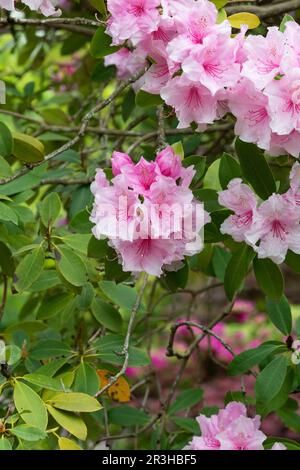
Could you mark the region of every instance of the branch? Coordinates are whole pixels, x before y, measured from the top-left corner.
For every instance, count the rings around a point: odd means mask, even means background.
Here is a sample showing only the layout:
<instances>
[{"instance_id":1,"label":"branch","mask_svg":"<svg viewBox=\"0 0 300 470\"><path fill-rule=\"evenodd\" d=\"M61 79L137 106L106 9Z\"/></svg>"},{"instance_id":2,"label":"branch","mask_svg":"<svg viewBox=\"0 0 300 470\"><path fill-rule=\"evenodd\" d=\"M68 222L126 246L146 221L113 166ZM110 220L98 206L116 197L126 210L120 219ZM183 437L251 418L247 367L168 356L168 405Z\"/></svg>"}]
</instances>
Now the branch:
<instances>
[{"instance_id":1,"label":"branch","mask_svg":"<svg viewBox=\"0 0 300 470\"><path fill-rule=\"evenodd\" d=\"M11 25L32 26L57 29L63 29L82 34L90 36L93 36L94 32L95 32L94 27L99 27L103 22L92 20L85 18L51 18L43 19L21 18L0 18L0 27L11 26Z\"/></svg>"},{"instance_id":2,"label":"branch","mask_svg":"<svg viewBox=\"0 0 300 470\"><path fill-rule=\"evenodd\" d=\"M234 5L225 7L228 14L233 14L241 11L246 12L257 14L260 19L274 16L283 14L300 8L300 0L287 0L273 5L258 6L252 5Z\"/></svg>"},{"instance_id":3,"label":"branch","mask_svg":"<svg viewBox=\"0 0 300 470\"><path fill-rule=\"evenodd\" d=\"M171 332L169 340L169 343L167 347L167 357L176 357L181 358L186 356L182 355L174 351L174 342L177 330L182 326L196 327L201 330L205 333L213 337L219 341L227 351L231 353L234 358L235 354L230 346L219 336L213 331L209 328L205 326L192 321L182 321L178 322L171 327Z\"/></svg>"},{"instance_id":4,"label":"branch","mask_svg":"<svg viewBox=\"0 0 300 470\"><path fill-rule=\"evenodd\" d=\"M0 320L1 320L3 316L6 303L7 299L8 287L8 279L7 275L3 274L3 288L2 301L0 307Z\"/></svg>"},{"instance_id":5,"label":"branch","mask_svg":"<svg viewBox=\"0 0 300 470\"><path fill-rule=\"evenodd\" d=\"M165 147L166 143L165 137L166 137L165 129L164 116L164 106L163 104L159 106L158 105L157 112L158 124L157 139L158 149L159 151L163 149Z\"/></svg>"},{"instance_id":6,"label":"branch","mask_svg":"<svg viewBox=\"0 0 300 470\"><path fill-rule=\"evenodd\" d=\"M83 117L79 130L78 135L57 149L46 156L44 160L33 165L24 167L17 173L12 176L5 179L0 180L0 185L8 183L15 180L31 171L32 169L45 163L51 160L72 147L80 141L84 136L87 133L89 121L99 112L109 105L117 97L131 84L138 80L145 72L145 69L144 69L117 87L115 91L106 99L102 101L95 106Z\"/></svg>"},{"instance_id":7,"label":"branch","mask_svg":"<svg viewBox=\"0 0 300 470\"><path fill-rule=\"evenodd\" d=\"M124 357L124 361L121 370L115 375L110 378L109 382L96 393L95 397L101 396L105 391L123 375L124 375L128 366L129 358L129 350L130 340L136 315L140 306L142 299L147 283L148 279L148 275L144 273L144 277L141 289L134 305L132 309L125 338L122 352L121 353Z\"/></svg>"}]
</instances>

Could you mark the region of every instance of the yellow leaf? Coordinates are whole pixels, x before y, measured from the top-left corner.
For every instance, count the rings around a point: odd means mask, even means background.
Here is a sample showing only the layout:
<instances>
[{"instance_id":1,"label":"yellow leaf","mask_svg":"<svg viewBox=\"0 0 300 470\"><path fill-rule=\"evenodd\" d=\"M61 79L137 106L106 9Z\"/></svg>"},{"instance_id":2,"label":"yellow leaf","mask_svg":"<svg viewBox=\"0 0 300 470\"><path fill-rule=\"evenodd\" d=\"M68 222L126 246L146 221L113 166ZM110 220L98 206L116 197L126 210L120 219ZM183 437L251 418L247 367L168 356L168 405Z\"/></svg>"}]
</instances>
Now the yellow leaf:
<instances>
[{"instance_id":1,"label":"yellow leaf","mask_svg":"<svg viewBox=\"0 0 300 470\"><path fill-rule=\"evenodd\" d=\"M117 381L108 388L107 393L110 398L118 402L123 403L130 401L130 387L127 381L124 377L120 377ZM107 370L97 370L97 373L100 379L100 384L102 388L108 384L110 377L114 375L114 374Z\"/></svg>"},{"instance_id":2,"label":"yellow leaf","mask_svg":"<svg viewBox=\"0 0 300 470\"><path fill-rule=\"evenodd\" d=\"M258 27L260 24L260 20L257 15L250 13L244 12L240 12L242 13L237 13L232 15L228 17L228 19L232 27L239 29L240 29L242 25L247 25L249 29L253 29Z\"/></svg>"},{"instance_id":3,"label":"yellow leaf","mask_svg":"<svg viewBox=\"0 0 300 470\"><path fill-rule=\"evenodd\" d=\"M67 438L63 437L59 437L58 442L60 450L84 450L79 446L73 441Z\"/></svg>"}]
</instances>

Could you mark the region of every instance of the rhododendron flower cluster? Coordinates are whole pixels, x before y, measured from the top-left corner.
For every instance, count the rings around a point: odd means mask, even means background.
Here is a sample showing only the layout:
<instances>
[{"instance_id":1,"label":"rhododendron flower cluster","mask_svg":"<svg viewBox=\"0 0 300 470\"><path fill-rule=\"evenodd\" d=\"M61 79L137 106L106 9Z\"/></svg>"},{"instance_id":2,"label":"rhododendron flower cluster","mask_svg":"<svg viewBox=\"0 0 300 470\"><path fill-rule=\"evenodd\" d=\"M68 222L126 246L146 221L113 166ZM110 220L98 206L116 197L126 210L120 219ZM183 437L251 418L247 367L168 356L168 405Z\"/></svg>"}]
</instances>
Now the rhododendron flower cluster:
<instances>
[{"instance_id":1,"label":"rhododendron flower cluster","mask_svg":"<svg viewBox=\"0 0 300 470\"><path fill-rule=\"evenodd\" d=\"M22 3L28 6L32 10L37 11L41 13L45 16L58 16L61 14L61 10L57 9L56 8L59 3L59 0L22 0ZM0 8L10 11L14 11L18 6L21 7L21 1L17 0L0 0Z\"/></svg>"},{"instance_id":2,"label":"rhododendron flower cluster","mask_svg":"<svg viewBox=\"0 0 300 470\"><path fill-rule=\"evenodd\" d=\"M203 210L203 205L195 200L192 192L189 187L195 173L193 167L184 168L181 163L180 157L174 153L173 147L168 147L157 154L155 161L147 161L142 157L136 165L129 155L115 151L112 157L113 178L110 183L101 169L97 171L96 178L91 187L95 200L90 220L94 223L93 233L96 238L108 237L110 244L118 254L124 271L137 272L143 271L158 276L162 274L162 269L175 270L181 267L185 255L192 255L202 250L203 244L200 232L204 225L210 220L209 215Z\"/></svg>"},{"instance_id":3,"label":"rhododendron flower cluster","mask_svg":"<svg viewBox=\"0 0 300 470\"><path fill-rule=\"evenodd\" d=\"M300 165L297 161L293 167L290 176L290 189L284 194L273 194L265 201L258 205L258 201L256 196L252 190L238 178L232 180L228 185L228 189L219 193L219 203L234 213L226 219L221 226L221 232L232 236L235 241L239 242L243 241L250 245L258 254L258 258L269 258L278 264L282 263L285 259L288 249L300 255Z\"/></svg>"},{"instance_id":4,"label":"rhododendron flower cluster","mask_svg":"<svg viewBox=\"0 0 300 470\"><path fill-rule=\"evenodd\" d=\"M264 450L263 443L267 437L260 429L260 416L256 415L253 419L247 416L247 410L245 405L239 402L230 402L225 408L220 410L219 413L208 418L204 415L200 415L197 419L201 430L201 436L195 436L190 443L185 449L188 450ZM274 443L272 450L286 450L284 444Z\"/></svg>"},{"instance_id":5,"label":"rhododendron flower cluster","mask_svg":"<svg viewBox=\"0 0 300 470\"><path fill-rule=\"evenodd\" d=\"M221 118L229 111L236 117L235 133L244 141L254 143L274 156L288 153L298 158L300 151L300 73L299 50L300 27L295 21L286 22L284 33L277 27L269 27L266 37L259 35L246 35L247 27L243 25L240 33L234 36L228 19L218 23L218 13L214 4L207 0L135 0L108 0L108 9L111 15L108 21L107 32L111 35L114 45L123 45L122 49L105 59L105 64L116 64L119 78L126 78L141 70L148 58L152 65L135 86L154 94L160 94L166 104L174 108L179 122L178 128L186 128L192 123L198 124L198 130L204 130L206 126Z\"/></svg>"}]
</instances>

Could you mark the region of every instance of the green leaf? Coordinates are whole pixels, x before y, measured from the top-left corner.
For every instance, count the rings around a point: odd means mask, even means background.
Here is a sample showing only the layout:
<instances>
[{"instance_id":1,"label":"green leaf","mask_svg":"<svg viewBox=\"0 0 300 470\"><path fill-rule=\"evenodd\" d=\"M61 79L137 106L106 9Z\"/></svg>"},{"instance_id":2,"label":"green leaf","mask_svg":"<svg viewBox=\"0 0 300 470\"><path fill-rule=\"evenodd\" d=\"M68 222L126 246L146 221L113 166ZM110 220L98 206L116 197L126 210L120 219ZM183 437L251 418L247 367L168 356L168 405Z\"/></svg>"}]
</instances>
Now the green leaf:
<instances>
[{"instance_id":1,"label":"green leaf","mask_svg":"<svg viewBox=\"0 0 300 470\"><path fill-rule=\"evenodd\" d=\"M54 270L44 270L36 281L32 284L28 290L30 292L40 292L55 287L60 284L60 280L56 271Z\"/></svg>"},{"instance_id":2,"label":"green leaf","mask_svg":"<svg viewBox=\"0 0 300 470\"><path fill-rule=\"evenodd\" d=\"M286 257L285 262L296 274L300 275L300 255L297 254L289 250Z\"/></svg>"},{"instance_id":3,"label":"green leaf","mask_svg":"<svg viewBox=\"0 0 300 470\"><path fill-rule=\"evenodd\" d=\"M91 234L91 231L93 226L91 222L89 220L89 214L86 209L83 209L83 210L76 214L74 216L71 220L70 225L71 228L80 233L86 233Z\"/></svg>"},{"instance_id":4,"label":"green leaf","mask_svg":"<svg viewBox=\"0 0 300 470\"><path fill-rule=\"evenodd\" d=\"M266 450L271 450L271 449L275 443L281 443L286 446L288 450L300 450L300 443L296 441L290 439L278 437L269 437L264 441L263 445Z\"/></svg>"},{"instance_id":5,"label":"green leaf","mask_svg":"<svg viewBox=\"0 0 300 470\"><path fill-rule=\"evenodd\" d=\"M195 198L204 203L204 208L209 212L215 211L221 208L220 204L218 202L218 194L216 190L212 189L198 189L193 191Z\"/></svg>"},{"instance_id":6,"label":"green leaf","mask_svg":"<svg viewBox=\"0 0 300 470\"><path fill-rule=\"evenodd\" d=\"M27 424L21 424L17 426L16 426L10 430L10 433L22 440L31 441L38 441L46 438L47 436L46 432L45 432L38 428Z\"/></svg>"},{"instance_id":7,"label":"green leaf","mask_svg":"<svg viewBox=\"0 0 300 470\"><path fill-rule=\"evenodd\" d=\"M53 192L46 196L42 202L40 210L41 218L42 221L45 227L51 226L54 225L60 214L62 206L61 201L59 196L57 192Z\"/></svg>"},{"instance_id":8,"label":"green leaf","mask_svg":"<svg viewBox=\"0 0 300 470\"><path fill-rule=\"evenodd\" d=\"M295 20L291 15L285 14L280 24L279 29L282 32L284 32L286 28L286 23L290 21L295 21Z\"/></svg>"},{"instance_id":9,"label":"green leaf","mask_svg":"<svg viewBox=\"0 0 300 470\"><path fill-rule=\"evenodd\" d=\"M137 295L135 289L132 288L124 284L117 284L111 281L100 281L99 284L100 288L105 295L114 303L124 308L131 310L136 302Z\"/></svg>"},{"instance_id":10,"label":"green leaf","mask_svg":"<svg viewBox=\"0 0 300 470\"><path fill-rule=\"evenodd\" d=\"M259 286L268 297L273 300L278 300L282 297L284 290L284 281L282 273L277 264L273 263L270 259L260 259L256 257L253 262L254 273Z\"/></svg>"},{"instance_id":11,"label":"green leaf","mask_svg":"<svg viewBox=\"0 0 300 470\"><path fill-rule=\"evenodd\" d=\"M102 408L99 402L95 398L83 393L69 392L71 393L60 393L53 396L47 403L56 408L62 409L67 411L80 412L92 412L100 410Z\"/></svg>"},{"instance_id":12,"label":"green leaf","mask_svg":"<svg viewBox=\"0 0 300 470\"><path fill-rule=\"evenodd\" d=\"M8 127L2 122L0 122L0 154L1 156L6 158L10 156L12 152L13 144L13 140L12 135Z\"/></svg>"},{"instance_id":13,"label":"green leaf","mask_svg":"<svg viewBox=\"0 0 300 470\"><path fill-rule=\"evenodd\" d=\"M70 439L63 437L59 437L58 440L59 449L62 450L66 451L83 450L80 446L78 446L75 442Z\"/></svg>"},{"instance_id":14,"label":"green leaf","mask_svg":"<svg viewBox=\"0 0 300 470\"><path fill-rule=\"evenodd\" d=\"M166 273L165 277L165 281L168 287L172 292L177 292L175 291L179 288L183 289L185 288L188 281L189 271L189 267L186 261L185 260L184 266L180 269L177 271L170 271Z\"/></svg>"},{"instance_id":15,"label":"green leaf","mask_svg":"<svg viewBox=\"0 0 300 470\"><path fill-rule=\"evenodd\" d=\"M110 423L127 427L128 426L139 426L137 425L144 426L149 422L150 418L148 414L143 411L136 408L131 407L127 405L122 405L115 408L110 409L108 412L108 419Z\"/></svg>"},{"instance_id":16,"label":"green leaf","mask_svg":"<svg viewBox=\"0 0 300 470\"><path fill-rule=\"evenodd\" d=\"M6 451L4 450L8 451L12 450L12 446L9 440L6 438L2 436L0 439L0 451Z\"/></svg>"},{"instance_id":17,"label":"green leaf","mask_svg":"<svg viewBox=\"0 0 300 470\"><path fill-rule=\"evenodd\" d=\"M242 285L244 280L247 275L250 264L255 254L251 248L247 244L242 244L236 252L232 256L227 266L224 279L224 285L226 294L229 300L232 300L234 296L240 289Z\"/></svg>"},{"instance_id":18,"label":"green leaf","mask_svg":"<svg viewBox=\"0 0 300 470\"><path fill-rule=\"evenodd\" d=\"M57 265L59 270L65 279L71 284L75 286L83 286L86 282L86 269L84 264L80 257L70 248L65 246L59 245L58 249L57 260L58 258Z\"/></svg>"},{"instance_id":19,"label":"green leaf","mask_svg":"<svg viewBox=\"0 0 300 470\"><path fill-rule=\"evenodd\" d=\"M256 145L244 142L237 138L236 143L236 150L244 177L252 186L258 196L263 199L268 199L269 196L276 192L276 184L273 175L267 162L263 154L263 151L259 149Z\"/></svg>"},{"instance_id":20,"label":"green leaf","mask_svg":"<svg viewBox=\"0 0 300 470\"><path fill-rule=\"evenodd\" d=\"M62 237L62 241L68 246L77 252L81 253L87 256L87 252L91 236L90 234L69 234Z\"/></svg>"},{"instance_id":21,"label":"green leaf","mask_svg":"<svg viewBox=\"0 0 300 470\"><path fill-rule=\"evenodd\" d=\"M135 93L134 91L131 87L128 92L125 94L122 105L122 117L125 122L127 121L132 114L135 108Z\"/></svg>"},{"instance_id":22,"label":"green leaf","mask_svg":"<svg viewBox=\"0 0 300 470\"><path fill-rule=\"evenodd\" d=\"M196 173L193 179L193 184L197 183L204 176L206 168L206 157L194 155L184 158L182 161L182 166L186 168L192 166L194 166L194 171L195 169Z\"/></svg>"},{"instance_id":23,"label":"green leaf","mask_svg":"<svg viewBox=\"0 0 300 470\"><path fill-rule=\"evenodd\" d=\"M25 256L19 264L17 268L15 274L16 280L16 287L18 292L22 292L28 289L39 277L43 269L45 257L45 253L43 247L38 247L40 248L35 249L29 254Z\"/></svg>"},{"instance_id":24,"label":"green leaf","mask_svg":"<svg viewBox=\"0 0 300 470\"><path fill-rule=\"evenodd\" d=\"M76 305L78 309L85 311L89 309L94 299L95 295L95 291L93 285L90 283L86 283L82 288L81 294L77 296L77 300Z\"/></svg>"},{"instance_id":25,"label":"green leaf","mask_svg":"<svg viewBox=\"0 0 300 470\"><path fill-rule=\"evenodd\" d=\"M41 320L52 318L52 317L61 313L73 302L74 296L72 293L59 293L52 296L45 296L38 310L37 314L37 318Z\"/></svg>"},{"instance_id":26,"label":"green leaf","mask_svg":"<svg viewBox=\"0 0 300 470\"><path fill-rule=\"evenodd\" d=\"M241 168L239 164L235 158L230 155L226 153L223 153L220 163L219 170L219 178L222 188L225 189L227 188L230 181L235 178L240 178L242 177L242 173Z\"/></svg>"},{"instance_id":27,"label":"green leaf","mask_svg":"<svg viewBox=\"0 0 300 470\"><path fill-rule=\"evenodd\" d=\"M201 389L190 389L180 393L177 397L173 404L170 407L168 413L170 416L183 410L186 410L192 407L197 404L202 400L203 396L203 390Z\"/></svg>"},{"instance_id":28,"label":"green leaf","mask_svg":"<svg viewBox=\"0 0 300 470\"><path fill-rule=\"evenodd\" d=\"M158 106L164 103L160 95L152 94L142 90L140 90L136 95L135 101L136 105L144 108L147 107Z\"/></svg>"},{"instance_id":29,"label":"green leaf","mask_svg":"<svg viewBox=\"0 0 300 470\"><path fill-rule=\"evenodd\" d=\"M279 410L277 410L277 414L281 419L285 425L287 427L296 431L299 435L300 431L300 416L295 412L284 407L283 409Z\"/></svg>"},{"instance_id":30,"label":"green leaf","mask_svg":"<svg viewBox=\"0 0 300 470\"><path fill-rule=\"evenodd\" d=\"M266 358L271 354L275 352L278 347L278 344L272 344L264 343L256 348L244 351L238 355L233 359L229 365L228 370L228 374L232 376L242 374L250 370L254 366L259 364Z\"/></svg>"},{"instance_id":31,"label":"green leaf","mask_svg":"<svg viewBox=\"0 0 300 470\"><path fill-rule=\"evenodd\" d=\"M212 263L214 271L218 279L222 282L224 282L225 274L227 267L232 255L227 251L221 247L215 246L214 251L212 259Z\"/></svg>"},{"instance_id":32,"label":"green leaf","mask_svg":"<svg viewBox=\"0 0 300 470\"><path fill-rule=\"evenodd\" d=\"M114 332L119 332L122 327L122 318L119 312L110 304L104 301L99 298L95 298L92 304L91 309L94 316L97 321L106 328Z\"/></svg>"},{"instance_id":33,"label":"green leaf","mask_svg":"<svg viewBox=\"0 0 300 470\"><path fill-rule=\"evenodd\" d=\"M119 50L122 46L111 46L112 39L109 35L105 33L105 28L101 26L97 30L94 35L91 42L90 48L90 52L93 57L99 59L111 54Z\"/></svg>"},{"instance_id":34,"label":"green leaf","mask_svg":"<svg viewBox=\"0 0 300 470\"><path fill-rule=\"evenodd\" d=\"M17 410L21 415L23 420L28 424L34 426L43 431L45 431L47 427L48 419L47 411L45 405L37 393L33 391L30 387L23 383L19 381L15 381L14 386L14 402Z\"/></svg>"},{"instance_id":35,"label":"green leaf","mask_svg":"<svg viewBox=\"0 0 300 470\"><path fill-rule=\"evenodd\" d=\"M15 269L15 264L14 259L13 259L11 250L8 248L6 244L1 241L0 242L0 266L3 273L4 274L10 277L12 277Z\"/></svg>"},{"instance_id":36,"label":"green leaf","mask_svg":"<svg viewBox=\"0 0 300 470\"><path fill-rule=\"evenodd\" d=\"M89 242L88 247L88 257L90 258L99 259L99 260L104 258L108 252L109 248L108 245L107 240L97 240L93 235Z\"/></svg>"},{"instance_id":37,"label":"green leaf","mask_svg":"<svg viewBox=\"0 0 300 470\"><path fill-rule=\"evenodd\" d=\"M292 318L291 309L288 301L286 297L283 295L279 301L275 301L272 299L267 299L266 303L266 307L268 315L273 324L284 334L288 336L291 332L292 328Z\"/></svg>"},{"instance_id":38,"label":"green leaf","mask_svg":"<svg viewBox=\"0 0 300 470\"><path fill-rule=\"evenodd\" d=\"M219 170L221 159L217 159L210 165L206 173L203 183L203 187L217 191L221 190L222 189L220 184L219 177Z\"/></svg>"},{"instance_id":39,"label":"green leaf","mask_svg":"<svg viewBox=\"0 0 300 470\"><path fill-rule=\"evenodd\" d=\"M71 413L64 411L62 411L52 407L51 405L47 405L47 408L50 414L60 426L79 439L86 440L87 434L87 429L86 425L83 420L79 417Z\"/></svg>"},{"instance_id":40,"label":"green leaf","mask_svg":"<svg viewBox=\"0 0 300 470\"><path fill-rule=\"evenodd\" d=\"M74 387L74 392L81 392L93 396L96 394L99 389L99 377L95 369L90 365L82 361L80 365L76 371Z\"/></svg>"},{"instance_id":41,"label":"green leaf","mask_svg":"<svg viewBox=\"0 0 300 470\"><path fill-rule=\"evenodd\" d=\"M37 139L31 136L17 132L13 132L13 148L12 153L15 157L23 162L28 163L35 163L40 162L44 160L45 152L44 145Z\"/></svg>"},{"instance_id":42,"label":"green leaf","mask_svg":"<svg viewBox=\"0 0 300 470\"><path fill-rule=\"evenodd\" d=\"M0 155L0 179L10 177L12 174L12 170L10 166L6 160ZM1 139L1 134L0 137ZM1 122L0 124L1 126Z\"/></svg>"},{"instance_id":43,"label":"green leaf","mask_svg":"<svg viewBox=\"0 0 300 470\"><path fill-rule=\"evenodd\" d=\"M180 417L172 417L171 420L179 427L185 431L186 431L193 434L194 435L199 435L200 433L200 428L198 423L195 419Z\"/></svg>"},{"instance_id":44,"label":"green leaf","mask_svg":"<svg viewBox=\"0 0 300 470\"><path fill-rule=\"evenodd\" d=\"M5 221L11 222L17 225L18 223L18 216L17 214L11 207L4 203L0 201L0 220Z\"/></svg>"},{"instance_id":45,"label":"green leaf","mask_svg":"<svg viewBox=\"0 0 300 470\"><path fill-rule=\"evenodd\" d=\"M105 2L104 0L89 0L89 2L94 8L100 12L102 16L106 16L107 15L107 11L106 7Z\"/></svg>"},{"instance_id":46,"label":"green leaf","mask_svg":"<svg viewBox=\"0 0 300 470\"><path fill-rule=\"evenodd\" d=\"M279 355L274 358L260 373L257 378L255 386L256 395L258 399L264 403L270 403L280 390L285 380L287 372L287 368L288 364L286 356Z\"/></svg>"},{"instance_id":47,"label":"green leaf","mask_svg":"<svg viewBox=\"0 0 300 470\"><path fill-rule=\"evenodd\" d=\"M214 3L218 10L224 7L229 1L230 0L211 0L212 2L213 3Z\"/></svg>"},{"instance_id":48,"label":"green leaf","mask_svg":"<svg viewBox=\"0 0 300 470\"><path fill-rule=\"evenodd\" d=\"M108 334L92 343L93 348L97 350L99 356L102 361L116 365L122 365L124 361L124 356L117 354L123 350L124 342L125 338L118 335ZM150 360L148 354L141 349L130 345L129 350L129 367L142 367L150 364Z\"/></svg>"},{"instance_id":49,"label":"green leaf","mask_svg":"<svg viewBox=\"0 0 300 470\"><path fill-rule=\"evenodd\" d=\"M34 344L30 351L30 357L34 359L40 360L47 359L51 357L60 356L70 356L72 353L72 351L67 344L57 340L50 340L42 340L35 343Z\"/></svg>"},{"instance_id":50,"label":"green leaf","mask_svg":"<svg viewBox=\"0 0 300 470\"><path fill-rule=\"evenodd\" d=\"M63 388L61 383L57 380L47 376L48 375L44 375L37 373L33 373L31 374L25 374L22 378L22 379L39 387L50 390L59 391L63 391Z\"/></svg>"}]
</instances>

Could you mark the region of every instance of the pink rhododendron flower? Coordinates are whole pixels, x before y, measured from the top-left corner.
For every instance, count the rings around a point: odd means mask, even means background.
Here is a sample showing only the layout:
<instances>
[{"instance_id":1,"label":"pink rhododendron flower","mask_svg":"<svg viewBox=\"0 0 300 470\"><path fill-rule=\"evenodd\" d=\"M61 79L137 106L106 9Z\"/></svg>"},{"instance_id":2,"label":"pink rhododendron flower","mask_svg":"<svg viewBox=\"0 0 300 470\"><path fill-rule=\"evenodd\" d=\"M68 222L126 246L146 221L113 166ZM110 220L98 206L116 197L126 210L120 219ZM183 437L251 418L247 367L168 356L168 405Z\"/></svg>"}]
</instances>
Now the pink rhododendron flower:
<instances>
[{"instance_id":1,"label":"pink rhododendron flower","mask_svg":"<svg viewBox=\"0 0 300 470\"><path fill-rule=\"evenodd\" d=\"M250 35L245 42L245 50L247 54L247 60L243 65L242 76L246 77L251 80L256 87L260 90L264 89L267 85L273 81L274 77L282 72L281 63L284 53L285 47L284 34L276 27L269 27L266 37L259 35Z\"/></svg>"},{"instance_id":2,"label":"pink rhododendron flower","mask_svg":"<svg viewBox=\"0 0 300 470\"><path fill-rule=\"evenodd\" d=\"M154 161L147 161L142 157L136 165L128 155L120 152L114 152L112 159L112 169L114 177L109 184L103 171L98 169L94 183L90 186L95 198L94 205L90 219L94 224L93 233L96 238L108 237L110 245L116 250L124 271L139 272L144 271L152 275L160 276L163 269L170 270L176 270L180 268L185 256L193 255L203 249L203 240L199 234L204 225L210 220L209 215L204 211L203 206L195 200L192 191L188 188L194 175L193 167L184 168L181 163L180 158L170 146L158 153Z\"/></svg>"},{"instance_id":3,"label":"pink rhododendron flower","mask_svg":"<svg viewBox=\"0 0 300 470\"><path fill-rule=\"evenodd\" d=\"M243 184L241 179L237 178L231 181L228 186L228 189L219 193L219 203L234 212L234 214L227 218L222 224L220 229L222 233L231 235L234 240L239 242L245 240L246 232L252 227L253 221L256 211L257 202L256 197L252 190L245 184Z\"/></svg>"},{"instance_id":4,"label":"pink rhododendron flower","mask_svg":"<svg viewBox=\"0 0 300 470\"><path fill-rule=\"evenodd\" d=\"M253 83L247 79L242 79L231 91L228 96L228 106L233 115L236 117L235 132L244 142L255 143L260 147L264 149L269 149L271 137L270 119L268 105L268 97L256 89Z\"/></svg>"},{"instance_id":5,"label":"pink rhododendron flower","mask_svg":"<svg viewBox=\"0 0 300 470\"><path fill-rule=\"evenodd\" d=\"M271 449L272 450L287 450L287 447L283 444L279 442L276 443L275 442Z\"/></svg>"},{"instance_id":6,"label":"pink rhododendron flower","mask_svg":"<svg viewBox=\"0 0 300 470\"><path fill-rule=\"evenodd\" d=\"M203 46L191 51L190 55L182 62L182 69L188 79L198 82L207 87L214 96L220 90L226 87L234 86L240 77L240 64L235 62L235 42L231 37L225 38L222 36L209 35L203 39Z\"/></svg>"},{"instance_id":7,"label":"pink rhododendron flower","mask_svg":"<svg viewBox=\"0 0 300 470\"><path fill-rule=\"evenodd\" d=\"M273 194L269 199L261 204L256 213L251 229L246 232L246 240L254 249L258 254L258 258L270 258L276 263L282 263L286 256L288 249L300 255L300 213L296 209L296 205L291 204L283 195Z\"/></svg>"},{"instance_id":8,"label":"pink rhododendron flower","mask_svg":"<svg viewBox=\"0 0 300 470\"><path fill-rule=\"evenodd\" d=\"M144 67L145 63L145 58L140 56L136 51L132 52L127 48L123 47L118 51L104 58L104 62L106 66L115 65L117 69L117 75L119 79L127 79L137 73Z\"/></svg>"},{"instance_id":9,"label":"pink rhododendron flower","mask_svg":"<svg viewBox=\"0 0 300 470\"><path fill-rule=\"evenodd\" d=\"M213 415L209 418L201 414L197 419L201 430L201 437L195 436L187 447L184 448L187 450L263 450L263 443L267 437L259 430L260 424L260 417L256 416L252 418L247 417L247 411L244 404L237 402L230 402L224 409L220 410L217 415Z\"/></svg>"},{"instance_id":10,"label":"pink rhododendron flower","mask_svg":"<svg viewBox=\"0 0 300 470\"><path fill-rule=\"evenodd\" d=\"M280 135L288 135L294 130L300 130L300 68L293 68L279 80L275 80L266 87L265 92L269 99L270 114L271 120L271 127L272 131Z\"/></svg>"},{"instance_id":11,"label":"pink rhododendron flower","mask_svg":"<svg viewBox=\"0 0 300 470\"><path fill-rule=\"evenodd\" d=\"M32 10L37 11L41 13L45 16L61 16L61 10L55 8L60 3L56 0L22 0L22 3L28 6ZM0 0L0 8L3 8L9 11L14 11L18 5L19 1L15 0Z\"/></svg>"},{"instance_id":12,"label":"pink rhododendron flower","mask_svg":"<svg viewBox=\"0 0 300 470\"><path fill-rule=\"evenodd\" d=\"M286 197L293 203L294 203L298 206L300 206L300 163L296 162L293 166L290 175L290 188L288 192L286 193Z\"/></svg>"},{"instance_id":13,"label":"pink rhododendron flower","mask_svg":"<svg viewBox=\"0 0 300 470\"><path fill-rule=\"evenodd\" d=\"M187 128L193 121L203 127L206 124L213 123L217 116L217 100L206 87L197 84L189 80L184 76L177 76L169 81L166 86L162 88L161 95L167 104L174 107L179 121L178 128Z\"/></svg>"},{"instance_id":14,"label":"pink rhododendron flower","mask_svg":"<svg viewBox=\"0 0 300 470\"><path fill-rule=\"evenodd\" d=\"M137 44L142 39L146 33L150 33L156 30L159 22L159 12L157 7L159 6L160 2L159 0L108 0L107 7L112 16L108 19L107 32L113 37L113 44L121 44L129 38L133 44Z\"/></svg>"},{"instance_id":15,"label":"pink rhododendron flower","mask_svg":"<svg viewBox=\"0 0 300 470\"><path fill-rule=\"evenodd\" d=\"M300 132L293 130L290 134L284 135L278 135L274 133L271 134L270 146L267 152L272 156L278 156L282 155L289 154L297 158L299 157L300 151Z\"/></svg>"}]
</instances>

